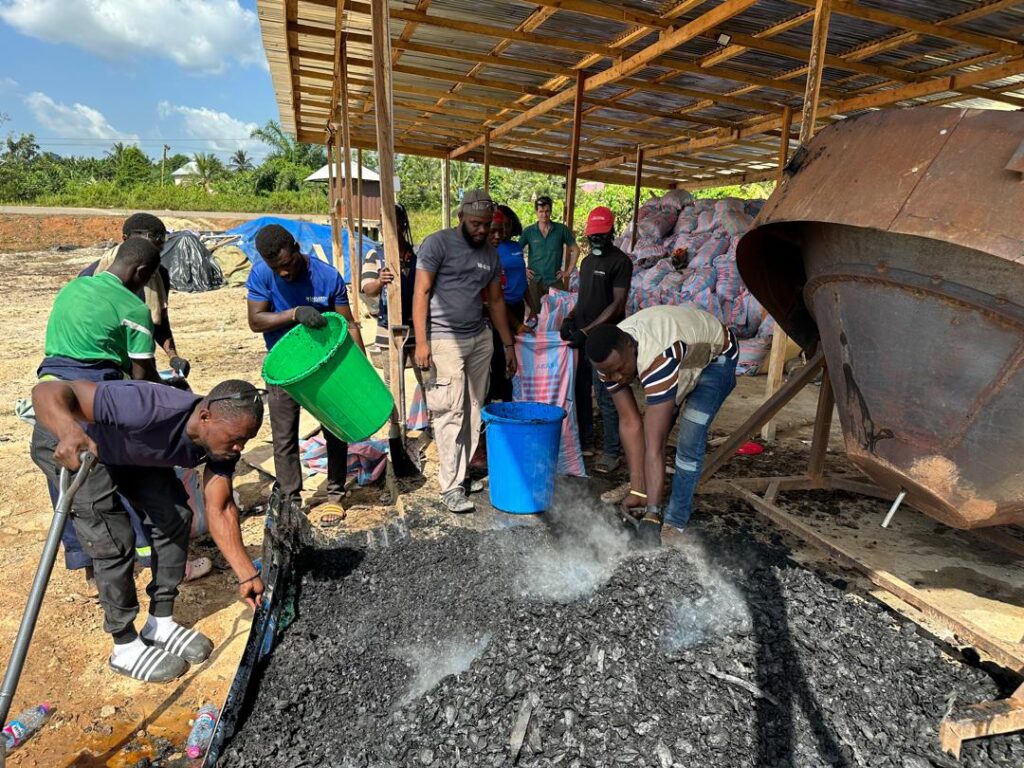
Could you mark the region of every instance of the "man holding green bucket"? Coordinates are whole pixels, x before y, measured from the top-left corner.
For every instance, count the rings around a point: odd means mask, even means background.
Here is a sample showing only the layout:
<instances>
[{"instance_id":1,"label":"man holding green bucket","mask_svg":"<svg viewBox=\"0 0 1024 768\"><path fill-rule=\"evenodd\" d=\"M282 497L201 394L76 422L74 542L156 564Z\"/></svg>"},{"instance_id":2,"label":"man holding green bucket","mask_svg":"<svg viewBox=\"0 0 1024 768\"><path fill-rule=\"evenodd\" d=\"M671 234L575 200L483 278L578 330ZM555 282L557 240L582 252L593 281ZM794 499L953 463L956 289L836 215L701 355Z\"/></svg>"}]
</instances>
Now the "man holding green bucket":
<instances>
[{"instance_id":1,"label":"man holding green bucket","mask_svg":"<svg viewBox=\"0 0 1024 768\"><path fill-rule=\"evenodd\" d=\"M349 308L345 282L338 270L325 262L302 253L293 236L283 226L272 224L260 229L254 243L264 261L254 264L247 282L248 296L248 319L250 330L263 333L268 352L291 329L299 324L312 328L323 328L327 323L322 312L336 312L346 319L354 342L365 355L365 351L358 326ZM302 487L302 475L299 452L299 424L300 406L283 388L270 386L268 398L276 476L282 495L299 505ZM340 520L346 515L342 502L347 474L348 444L324 428L328 462L327 483L327 502L318 509L322 515L335 515Z\"/></svg>"},{"instance_id":2,"label":"man holding green bucket","mask_svg":"<svg viewBox=\"0 0 1024 768\"><path fill-rule=\"evenodd\" d=\"M493 345L491 330L483 323L483 298L487 298L487 310L504 346L507 374L510 378L516 371L514 339L509 327L501 283L501 266L497 251L487 242L495 207L486 190L467 190L458 211L459 227L437 231L422 242L418 256L413 302L413 319L416 340L415 363L424 374L424 391L439 455L439 483L442 502L449 511L459 513L472 512L475 507L466 494L482 490L482 484L473 484L466 475L479 441L482 408L487 391Z\"/></svg>"}]
</instances>

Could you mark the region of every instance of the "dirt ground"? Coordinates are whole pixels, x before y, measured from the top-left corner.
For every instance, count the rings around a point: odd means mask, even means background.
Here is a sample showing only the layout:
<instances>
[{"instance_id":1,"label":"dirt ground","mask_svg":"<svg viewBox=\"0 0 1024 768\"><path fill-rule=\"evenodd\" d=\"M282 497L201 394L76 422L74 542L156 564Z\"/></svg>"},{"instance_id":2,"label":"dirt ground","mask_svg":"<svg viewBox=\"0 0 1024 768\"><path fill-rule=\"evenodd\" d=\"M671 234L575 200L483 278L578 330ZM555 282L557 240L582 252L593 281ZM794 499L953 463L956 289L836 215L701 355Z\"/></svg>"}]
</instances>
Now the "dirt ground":
<instances>
[{"instance_id":1,"label":"dirt ground","mask_svg":"<svg viewBox=\"0 0 1024 768\"><path fill-rule=\"evenodd\" d=\"M48 699L55 706L55 714L43 732L9 758L9 764L19 766L75 766L130 765L146 753L123 754L120 749L140 731L183 744L192 714L206 701L221 702L237 666L252 615L237 599L233 578L214 548L202 545L191 553L213 557L215 574L183 587L175 616L185 624L194 624L213 639L217 649L212 659L173 684L149 687L114 675L105 667L110 641L102 631L102 615L96 600L82 597L83 575L66 571L59 556L12 712ZM14 416L14 401L28 395L42 354L46 321L55 292L98 254L96 248L63 252L0 253L0 283L5 295L0 320L7 331L0 340L0 459L5 469L0 490L0 565L5 576L0 582L0 657L5 665L52 512L44 481L28 454L29 426ZM173 294L171 311L179 350L193 362L192 387L202 392L226 377L258 380L263 353L261 341L246 328L243 288L200 294ZM252 472L235 480L244 504L252 508L268 492L266 480ZM254 558L259 556L263 520L252 516L244 522L245 539ZM144 611L147 574L139 572L137 580Z\"/></svg>"}]
</instances>

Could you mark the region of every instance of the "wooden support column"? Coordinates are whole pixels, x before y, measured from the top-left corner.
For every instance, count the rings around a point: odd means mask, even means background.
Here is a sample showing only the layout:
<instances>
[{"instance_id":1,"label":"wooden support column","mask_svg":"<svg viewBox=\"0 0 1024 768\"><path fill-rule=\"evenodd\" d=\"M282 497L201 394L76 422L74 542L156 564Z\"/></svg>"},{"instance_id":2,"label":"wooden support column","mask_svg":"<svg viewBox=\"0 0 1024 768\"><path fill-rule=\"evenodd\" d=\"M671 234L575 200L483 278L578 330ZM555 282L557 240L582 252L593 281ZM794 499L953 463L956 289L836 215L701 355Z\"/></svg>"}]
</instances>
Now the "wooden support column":
<instances>
[{"instance_id":1,"label":"wooden support column","mask_svg":"<svg viewBox=\"0 0 1024 768\"><path fill-rule=\"evenodd\" d=\"M451 227L451 159L446 155L442 160L442 174L441 195L442 217L442 229Z\"/></svg>"},{"instance_id":2,"label":"wooden support column","mask_svg":"<svg viewBox=\"0 0 1024 768\"><path fill-rule=\"evenodd\" d=\"M391 48L388 0L371 0L371 25L372 29L374 100L381 197L381 231L386 265L394 276L393 282L388 286L389 294L395 297L402 296L402 276L395 207L393 109L391 75ZM396 404L400 402L401 380L404 374L399 361L400 346L405 342L400 329L403 323L401 300L388 301L390 379L392 393ZM405 422L404 414L398 415L397 410L392 412L398 423L391 426L401 430Z\"/></svg>"},{"instance_id":3,"label":"wooden support column","mask_svg":"<svg viewBox=\"0 0 1024 768\"><path fill-rule=\"evenodd\" d=\"M325 146L327 155L329 205L332 245L331 264L336 268L340 268L343 257L338 212L339 188L337 182L334 147L336 139L334 131L331 131Z\"/></svg>"},{"instance_id":4,"label":"wooden support column","mask_svg":"<svg viewBox=\"0 0 1024 768\"><path fill-rule=\"evenodd\" d=\"M812 434L812 440L808 468L808 476L811 480L818 481L823 477L824 463L828 445L835 406L835 398L828 370L826 365L823 373L817 406L815 422Z\"/></svg>"},{"instance_id":5,"label":"wooden support column","mask_svg":"<svg viewBox=\"0 0 1024 768\"><path fill-rule=\"evenodd\" d=\"M566 226L571 230L573 229L578 171L579 150L582 118L582 109L585 93L585 80L583 72L579 71L577 75L570 150L570 161L566 179L565 218Z\"/></svg>"},{"instance_id":6,"label":"wooden support column","mask_svg":"<svg viewBox=\"0 0 1024 768\"><path fill-rule=\"evenodd\" d=\"M342 159L343 173L341 177L343 185L342 191L346 220L350 282L353 287L351 294L351 310L357 323L361 320L361 306L359 290L361 266L361 253L357 253L354 232L353 188L350 119L348 103L348 76L347 41L342 37L341 44L340 73L340 89L339 100L342 130L341 134L343 155Z\"/></svg>"},{"instance_id":7,"label":"wooden support column","mask_svg":"<svg viewBox=\"0 0 1024 768\"><path fill-rule=\"evenodd\" d=\"M363 251L364 229L364 209L363 186L363 163L362 148L357 148L357 208L358 230L357 236L358 252L361 261ZM361 267L360 269L360 281L361 279Z\"/></svg>"},{"instance_id":8,"label":"wooden support column","mask_svg":"<svg viewBox=\"0 0 1024 768\"><path fill-rule=\"evenodd\" d=\"M822 76L824 67L831 8L831 0L816 0L812 41L809 59L800 130L800 145L806 144L814 135Z\"/></svg>"},{"instance_id":9,"label":"wooden support column","mask_svg":"<svg viewBox=\"0 0 1024 768\"><path fill-rule=\"evenodd\" d=\"M631 251L636 245L638 232L637 231L637 223L639 211L642 176L644 159L644 151L638 143L636 152L634 190L632 214L632 218Z\"/></svg>"},{"instance_id":10,"label":"wooden support column","mask_svg":"<svg viewBox=\"0 0 1024 768\"><path fill-rule=\"evenodd\" d=\"M489 194L490 192L490 178L491 156L490 133L489 131L484 134L484 167L483 186L485 191Z\"/></svg>"},{"instance_id":11,"label":"wooden support column","mask_svg":"<svg viewBox=\"0 0 1024 768\"><path fill-rule=\"evenodd\" d=\"M786 349L788 345L788 336L780 325L776 323L772 341L766 385L765 400L770 399L778 390L781 385L784 372ZM792 107L786 106L783 113L783 124L781 133L778 157L778 168L777 183L781 183L788 160L788 151L792 120ZM770 443L774 442L776 434L776 423L774 419L764 425L761 432L761 436L764 441Z\"/></svg>"}]
</instances>

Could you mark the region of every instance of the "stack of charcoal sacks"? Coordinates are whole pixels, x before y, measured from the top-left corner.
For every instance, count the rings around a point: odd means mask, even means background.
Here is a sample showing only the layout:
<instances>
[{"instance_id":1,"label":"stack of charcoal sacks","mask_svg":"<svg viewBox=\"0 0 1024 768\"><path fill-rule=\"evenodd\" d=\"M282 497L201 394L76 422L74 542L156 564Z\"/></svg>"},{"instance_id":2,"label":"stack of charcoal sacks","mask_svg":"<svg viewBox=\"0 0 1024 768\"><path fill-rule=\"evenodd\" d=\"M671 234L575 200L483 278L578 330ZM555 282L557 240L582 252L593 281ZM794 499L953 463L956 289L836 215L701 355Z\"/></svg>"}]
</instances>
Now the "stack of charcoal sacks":
<instances>
[{"instance_id":1,"label":"stack of charcoal sacks","mask_svg":"<svg viewBox=\"0 0 1024 768\"><path fill-rule=\"evenodd\" d=\"M766 365L775 323L741 282L736 261L736 247L741 236L749 230L764 201L735 199L694 199L685 190L671 190L664 197L651 199L641 208L638 216L636 245L631 249L632 223L627 227L615 243L634 261L634 272L627 310L631 313L651 306L692 304L705 309L733 328L740 342L739 373L754 375Z\"/></svg>"}]
</instances>

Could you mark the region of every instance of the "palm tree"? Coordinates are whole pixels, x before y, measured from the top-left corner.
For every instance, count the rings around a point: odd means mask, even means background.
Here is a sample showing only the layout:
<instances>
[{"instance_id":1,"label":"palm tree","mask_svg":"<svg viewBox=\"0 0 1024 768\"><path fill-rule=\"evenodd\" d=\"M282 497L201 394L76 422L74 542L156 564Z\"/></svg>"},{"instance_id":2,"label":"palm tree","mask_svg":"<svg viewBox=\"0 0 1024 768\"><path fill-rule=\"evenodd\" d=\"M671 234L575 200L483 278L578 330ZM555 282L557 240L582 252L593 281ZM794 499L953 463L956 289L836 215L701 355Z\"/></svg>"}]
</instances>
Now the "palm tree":
<instances>
[{"instance_id":1,"label":"palm tree","mask_svg":"<svg viewBox=\"0 0 1024 768\"><path fill-rule=\"evenodd\" d=\"M117 142L112 145L111 149L107 151L106 155L113 161L115 165L119 164L129 146L122 142Z\"/></svg>"},{"instance_id":2,"label":"palm tree","mask_svg":"<svg viewBox=\"0 0 1024 768\"><path fill-rule=\"evenodd\" d=\"M271 147L270 158L280 158L290 163L315 168L322 166L326 161L324 149L320 146L298 142L285 133L278 122L270 120L263 127L254 129L251 133L250 137L261 141Z\"/></svg>"},{"instance_id":3,"label":"palm tree","mask_svg":"<svg viewBox=\"0 0 1024 768\"><path fill-rule=\"evenodd\" d=\"M193 158L196 168L197 182L201 184L208 192L212 190L212 186L213 182L222 177L225 171L224 163L215 155L211 153L196 153Z\"/></svg>"},{"instance_id":4,"label":"palm tree","mask_svg":"<svg viewBox=\"0 0 1024 768\"><path fill-rule=\"evenodd\" d=\"M244 149L239 149L232 155L228 164L231 169L236 172L248 171L253 169L253 163L251 159L246 153Z\"/></svg>"}]
</instances>

